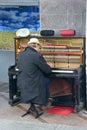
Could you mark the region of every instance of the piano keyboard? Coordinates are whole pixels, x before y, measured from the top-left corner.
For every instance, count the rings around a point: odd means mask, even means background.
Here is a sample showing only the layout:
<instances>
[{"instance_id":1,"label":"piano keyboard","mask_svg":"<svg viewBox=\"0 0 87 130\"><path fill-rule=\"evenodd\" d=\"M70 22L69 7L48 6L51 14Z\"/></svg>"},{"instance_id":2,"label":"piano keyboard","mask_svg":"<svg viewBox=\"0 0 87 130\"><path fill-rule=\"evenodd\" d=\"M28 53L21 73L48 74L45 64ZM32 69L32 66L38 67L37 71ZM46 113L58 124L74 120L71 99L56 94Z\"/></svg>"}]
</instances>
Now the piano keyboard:
<instances>
[{"instance_id":1,"label":"piano keyboard","mask_svg":"<svg viewBox=\"0 0 87 130\"><path fill-rule=\"evenodd\" d=\"M70 70L52 70L53 73L74 73L74 71Z\"/></svg>"}]
</instances>

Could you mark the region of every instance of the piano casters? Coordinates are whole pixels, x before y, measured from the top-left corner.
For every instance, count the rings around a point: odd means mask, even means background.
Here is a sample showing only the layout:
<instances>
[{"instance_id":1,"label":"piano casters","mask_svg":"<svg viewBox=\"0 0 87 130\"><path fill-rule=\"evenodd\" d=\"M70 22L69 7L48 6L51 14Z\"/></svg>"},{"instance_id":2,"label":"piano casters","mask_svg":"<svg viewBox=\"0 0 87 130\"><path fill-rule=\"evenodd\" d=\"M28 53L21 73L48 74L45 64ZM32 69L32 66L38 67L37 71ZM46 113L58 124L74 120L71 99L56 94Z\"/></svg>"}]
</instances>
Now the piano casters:
<instances>
[{"instance_id":1,"label":"piano casters","mask_svg":"<svg viewBox=\"0 0 87 130\"><path fill-rule=\"evenodd\" d=\"M34 104L32 104L32 102L30 107L25 114L24 114L20 117L23 117L31 113L35 114L35 118L36 118L40 117L43 113L43 110L39 109L36 108Z\"/></svg>"}]
</instances>

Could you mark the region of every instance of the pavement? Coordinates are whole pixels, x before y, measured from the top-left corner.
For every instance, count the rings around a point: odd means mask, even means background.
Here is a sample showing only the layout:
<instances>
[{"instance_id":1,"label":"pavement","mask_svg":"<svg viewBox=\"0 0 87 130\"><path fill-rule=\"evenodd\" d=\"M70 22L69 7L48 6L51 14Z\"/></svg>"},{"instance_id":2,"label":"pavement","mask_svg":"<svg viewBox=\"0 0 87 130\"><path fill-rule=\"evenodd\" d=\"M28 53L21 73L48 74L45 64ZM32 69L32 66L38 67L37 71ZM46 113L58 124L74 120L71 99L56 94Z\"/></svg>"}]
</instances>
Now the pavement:
<instances>
[{"instance_id":1,"label":"pavement","mask_svg":"<svg viewBox=\"0 0 87 130\"><path fill-rule=\"evenodd\" d=\"M78 130L76 129L83 130L87 130L87 110L83 110L78 113L72 113L67 116L56 114L47 113L46 110L42 116L36 119L35 120L34 115L30 114L22 118L21 115L25 113L29 107L29 105L21 104L21 103L17 105L12 107L8 102L9 102L9 92L8 75L8 67L12 65L14 65L15 55L14 51L0 51L0 63L1 67L0 72L1 76L0 74L0 130L34 130L61 130Z\"/></svg>"},{"instance_id":2,"label":"pavement","mask_svg":"<svg viewBox=\"0 0 87 130\"><path fill-rule=\"evenodd\" d=\"M47 113L46 110L42 116L36 119L35 118L33 114L30 114L24 117L21 117L21 115L25 113L29 107L29 105L27 104L23 104L21 103L15 106L11 106L8 102L9 100L9 96L8 83L1 83L0 86L1 90L0 88L0 130L32 130L39 130L37 129L44 130L75 130L79 129L80 130L87 130L87 111L85 110L83 110L78 113L74 113L74 112L69 114L68 116L56 114Z\"/></svg>"},{"instance_id":3,"label":"pavement","mask_svg":"<svg viewBox=\"0 0 87 130\"><path fill-rule=\"evenodd\" d=\"M64 130L79 130L77 129L82 130L87 130L87 127L72 126L63 125L57 124L48 124L36 123L25 121L21 121L7 120L0 120L0 130L21 130L19 129L24 130L39 130L37 129L44 130L61 130L59 129Z\"/></svg>"}]
</instances>

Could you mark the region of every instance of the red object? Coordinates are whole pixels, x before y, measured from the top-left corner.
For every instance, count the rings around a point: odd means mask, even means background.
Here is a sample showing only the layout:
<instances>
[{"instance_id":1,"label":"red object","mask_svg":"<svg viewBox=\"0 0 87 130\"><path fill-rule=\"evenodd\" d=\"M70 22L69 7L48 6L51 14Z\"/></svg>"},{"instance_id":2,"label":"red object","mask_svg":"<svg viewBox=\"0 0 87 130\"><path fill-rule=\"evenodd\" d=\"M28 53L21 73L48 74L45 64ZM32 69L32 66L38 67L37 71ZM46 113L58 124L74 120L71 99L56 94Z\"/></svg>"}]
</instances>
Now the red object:
<instances>
[{"instance_id":1,"label":"red object","mask_svg":"<svg viewBox=\"0 0 87 130\"><path fill-rule=\"evenodd\" d=\"M59 32L61 36L74 36L75 34L75 30L71 29L67 29L69 30L60 30L60 32Z\"/></svg>"},{"instance_id":2,"label":"red object","mask_svg":"<svg viewBox=\"0 0 87 130\"><path fill-rule=\"evenodd\" d=\"M59 106L55 106L47 110L48 113L58 114L63 115L68 115L74 111L74 108L72 107L67 107Z\"/></svg>"}]
</instances>

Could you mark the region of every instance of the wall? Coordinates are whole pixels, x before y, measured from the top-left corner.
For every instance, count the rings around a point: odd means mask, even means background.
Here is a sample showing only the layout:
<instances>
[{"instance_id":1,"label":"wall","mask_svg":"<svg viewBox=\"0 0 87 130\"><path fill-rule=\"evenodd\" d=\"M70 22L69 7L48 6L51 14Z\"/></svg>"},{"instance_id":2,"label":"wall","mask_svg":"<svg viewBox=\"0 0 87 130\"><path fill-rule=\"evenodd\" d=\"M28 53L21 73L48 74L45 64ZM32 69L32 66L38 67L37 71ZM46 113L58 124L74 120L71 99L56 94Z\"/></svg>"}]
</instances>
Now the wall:
<instances>
[{"instance_id":1,"label":"wall","mask_svg":"<svg viewBox=\"0 0 87 130\"><path fill-rule=\"evenodd\" d=\"M44 29L51 29L55 30L56 34L60 33L59 32L59 30L64 29L72 29L76 30L76 35L85 35L85 27L86 21L85 23L86 17L86 0L53 0L55 1L51 0L40 0L40 14L41 26L41 30Z\"/></svg>"},{"instance_id":2,"label":"wall","mask_svg":"<svg viewBox=\"0 0 87 130\"><path fill-rule=\"evenodd\" d=\"M3 82L9 83L7 82L9 82L8 75L8 70L9 66L16 64L15 63L15 54L14 50L10 51L6 50L0 50L0 83ZM38 5L38 0L0 0L0 5L1 7L6 6L12 5L11 6L13 5L14 7L15 5L22 6L27 6Z\"/></svg>"},{"instance_id":3,"label":"wall","mask_svg":"<svg viewBox=\"0 0 87 130\"><path fill-rule=\"evenodd\" d=\"M87 52L87 0L86 1L86 52ZM87 82L87 58L86 59L86 84ZM87 57L87 53L86 53L86 57Z\"/></svg>"},{"instance_id":4,"label":"wall","mask_svg":"<svg viewBox=\"0 0 87 130\"><path fill-rule=\"evenodd\" d=\"M15 63L15 52L13 51L4 50L0 50L0 83L4 83L2 82L8 83L9 82L8 71L9 66L16 64Z\"/></svg>"},{"instance_id":5,"label":"wall","mask_svg":"<svg viewBox=\"0 0 87 130\"><path fill-rule=\"evenodd\" d=\"M9 5L20 5L18 6L25 5L27 6L32 5L38 5L38 0L0 0L0 5L6 5L4 6Z\"/></svg>"}]
</instances>

